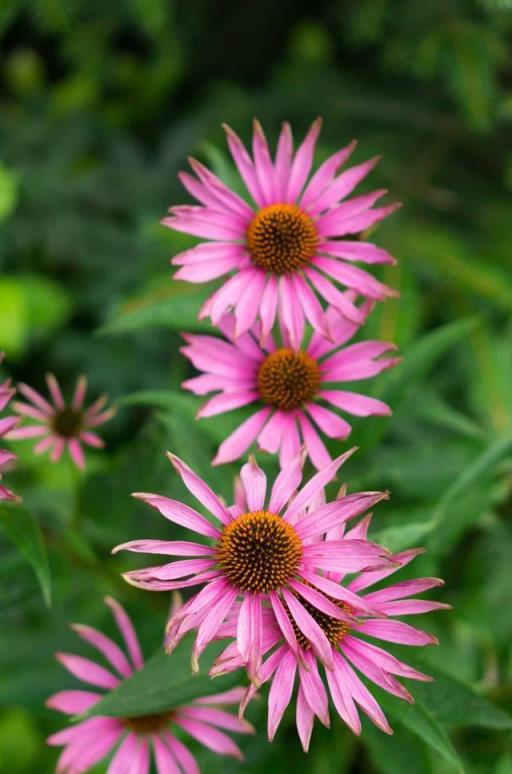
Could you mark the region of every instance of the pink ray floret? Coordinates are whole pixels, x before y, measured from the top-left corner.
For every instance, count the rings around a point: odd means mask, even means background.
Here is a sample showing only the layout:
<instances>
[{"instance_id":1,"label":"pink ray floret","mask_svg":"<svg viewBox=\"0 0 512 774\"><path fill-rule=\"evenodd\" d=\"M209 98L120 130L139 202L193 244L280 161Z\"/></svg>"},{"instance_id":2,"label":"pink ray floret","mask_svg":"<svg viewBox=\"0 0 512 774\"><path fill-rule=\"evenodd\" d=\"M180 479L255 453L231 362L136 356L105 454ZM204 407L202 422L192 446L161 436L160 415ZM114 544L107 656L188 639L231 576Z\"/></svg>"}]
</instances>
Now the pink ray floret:
<instances>
[{"instance_id":1,"label":"pink ray floret","mask_svg":"<svg viewBox=\"0 0 512 774\"><path fill-rule=\"evenodd\" d=\"M17 440L35 438L39 439L34 449L35 455L49 451L51 462L57 462L67 448L74 465L82 469L86 466L83 445L101 449L105 443L94 430L114 416L116 408L104 409L108 398L103 395L87 408L84 405L87 386L86 376L80 376L77 381L74 393L70 405L65 402L56 377L52 374L47 374L46 379L50 395L50 401L27 384L19 383L18 390L28 402L16 401L12 405L19 415L30 419L31 423L9 433L9 439Z\"/></svg>"},{"instance_id":2,"label":"pink ray floret","mask_svg":"<svg viewBox=\"0 0 512 774\"><path fill-rule=\"evenodd\" d=\"M0 502L5 501L18 501L20 498L9 489L2 484L3 472L11 466L16 459L16 456L8 450L0 448ZM15 393L15 389L11 387L11 382L9 379L0 384L0 414L6 409L12 398ZM10 434L20 421L17 416L7 415L9 416L0 416L0 439ZM0 351L0 364L4 358L4 353Z\"/></svg>"},{"instance_id":3,"label":"pink ray floret","mask_svg":"<svg viewBox=\"0 0 512 774\"><path fill-rule=\"evenodd\" d=\"M225 463L240 458L255 441L262 450L272 453L279 452L281 465L286 465L297 456L302 445L318 470L332 460L320 436L343 440L351 433L351 425L332 408L356 416L389 415L392 410L382 401L352 391L339 389L340 382L351 382L370 378L398 363L400 359L388 354L397 348L393 344L379 341L364 341L347 345L359 329L359 325L342 317L331 306L322 316L323 327L329 332L330 340L315 332L307 340L303 331L297 332L303 348L293 349L287 331L281 328L279 341L269 334L262 338L259 322L241 336L235 337L236 322L232 314L224 315L219 324L225 338L201 334L184 334L186 344L181 351L202 374L184 382L182 386L198 395L216 392L199 410L198 417L209 417L249 405L255 410L221 445L213 464ZM372 302L366 302L360 307L364 320L371 310Z\"/></svg>"},{"instance_id":4,"label":"pink ray floret","mask_svg":"<svg viewBox=\"0 0 512 774\"><path fill-rule=\"evenodd\" d=\"M238 195L200 162L190 159L193 174L183 173L178 177L199 205L172 207L162 223L175 230L207 240L174 257L172 263L181 267L174 278L200 284L230 274L228 281L208 299L201 312L216 324L228 309L234 309L237 335L245 333L258 318L266 332L270 331L278 314L282 318L295 346L295 328L308 320L318 330L320 305L332 304L342 315L356 322L362 321L359 309L339 290L348 288L370 299L381 300L396 294L388 287L354 264L394 264L394 259L385 250L357 237L398 208L396 203L374 206L387 191L380 190L346 199L374 167L378 157L339 172L354 149L355 142L332 155L311 175L313 156L321 125L318 118L294 154L290 124L283 124L273 160L260 123L254 122L252 158L238 137L229 127L225 127L229 149L247 191L247 200Z\"/></svg>"},{"instance_id":5,"label":"pink ray floret","mask_svg":"<svg viewBox=\"0 0 512 774\"><path fill-rule=\"evenodd\" d=\"M245 692L241 687L211 696L200 698L171 712L152 715L124 718L97 715L72 725L48 737L48 744L64 747L57 764L56 774L83 774L109 755L113 756L106 774L150 774L152 757L158 774L184 771L188 774L199 774L199 768L193 755L175 733L174 729L185 732L203 746L219 754L228 755L240 759L242 755L240 749L225 731L244 733L252 733L250 724L223 709L223 705L227 706L239 703ZM79 625L72 626L75 632L98 652L108 666L103 666L85 657L64 653L57 654L57 659L72 675L88 685L87 690L77 689L59 691L48 699L47 706L70 716L80 715L88 711L110 691L118 686L135 671L144 667L143 655L133 624L122 606L108 596L105 601L111 609L123 642L123 648L101 632L89 626Z\"/></svg>"},{"instance_id":6,"label":"pink ray floret","mask_svg":"<svg viewBox=\"0 0 512 774\"><path fill-rule=\"evenodd\" d=\"M318 502L318 495L354 450L350 450L333 461L301 487L303 457L299 456L281 470L267 496L266 476L253 458L241 468L240 481L243 496L239 503L229 508L191 468L173 454L168 456L186 487L198 501L206 515L185 504L158 494L138 493L134 495L156 509L167 519L196 533L203 541L134 540L114 549L184 558L164 564L127 572L123 577L131 584L151 591L167 591L196 586L201 587L168 622L166 646L169 653L189 630L197 632L192 654L193 669L203 650L236 611L236 640L239 651L248 662L250 678L258 684L265 635L264 610L269 606L280 610L291 594L297 600L291 617L300 627L305 601L340 620L348 620L352 617L323 595L320 586L311 581L317 571L355 572L365 569L377 570L393 566L389 553L380 546L363 539L324 540L325 532L365 511L388 494L380 492L362 492L349 495L329 504ZM332 662L327 640L314 622L308 629L315 642L316 651L321 659ZM278 621L286 638L291 625L281 616ZM300 518L309 505L308 519Z\"/></svg>"},{"instance_id":7,"label":"pink ray floret","mask_svg":"<svg viewBox=\"0 0 512 774\"><path fill-rule=\"evenodd\" d=\"M325 615L319 615L311 604L305 605L301 619L294 616L298 598L290 595L280 604L264 610L262 621L264 632L264 658L260 672L260 683L270 683L268 699L268 737L272 742L297 683L296 704L296 726L304 751L308 750L315 717L326 727L330 724L328 706L329 695L337 713L355 734L361 734L360 709L382 731L391 735L392 730L380 706L359 675L394 696L413 704L413 697L398 678L428 681L432 678L403 662L371 640L421 647L438 643L434 636L396 618L450 608L448 604L416 598L412 596L443 585L442 579L428 577L407 580L367 591L411 562L423 549L412 549L392 555L392 564L377 570L358 573L347 578L344 573L331 570L305 573L305 580L347 613L353 613L352 621L340 622ZM212 677L224 674L248 664L234 644L230 644L218 657L211 670ZM371 518L369 514L347 532L344 524L328 529L324 540L365 540ZM323 658L324 667L315 646L313 623L327 636L327 659ZM233 611L218 633L219 637L235 637L237 610ZM251 684L241 706L243 712L256 691ZM305 525L310 521L307 514L300 522ZM282 621L293 624L285 629Z\"/></svg>"}]
</instances>

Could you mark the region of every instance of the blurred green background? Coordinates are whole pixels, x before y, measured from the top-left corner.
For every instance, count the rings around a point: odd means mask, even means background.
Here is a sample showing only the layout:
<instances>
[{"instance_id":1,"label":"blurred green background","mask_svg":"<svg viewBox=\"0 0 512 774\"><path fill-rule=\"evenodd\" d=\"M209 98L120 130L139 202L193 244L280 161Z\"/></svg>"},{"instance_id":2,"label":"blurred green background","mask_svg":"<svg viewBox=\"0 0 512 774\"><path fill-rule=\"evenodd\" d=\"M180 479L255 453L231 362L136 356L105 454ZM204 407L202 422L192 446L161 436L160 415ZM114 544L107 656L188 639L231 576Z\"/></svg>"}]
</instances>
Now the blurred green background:
<instances>
[{"instance_id":1,"label":"blurred green background","mask_svg":"<svg viewBox=\"0 0 512 774\"><path fill-rule=\"evenodd\" d=\"M424 543L429 550L411 572L444 576L448 585L438 598L453 603L455 612L432 615L423 624L441 637L441 646L421 655L439 677L433 686L412 686L418 705L404 715L396 699L385 705L396 734L390 739L366 724L359 742L336 720L330 733L316 727L308 759L301 753L290 713L271 746L265 742L264 701L249 715L261 733L243 744L247 762L240 765L200 752L204 772L285 772L299 765L314 773L510 774L512 726L512 480L512 216L512 3L508 0L373 0L319 1L132 0L1 0L0 5L0 349L6 350L8 374L41 389L45 371L55 371L69 394L78 373L87 373L94 395L106 389L120 408L117 418L105 427L106 453L89 453L86 476L77 476L65 461L56 466L31 454L31 443L18 443L19 466L10 477L41 530L50 571L41 552L34 560L46 584L51 577L53 605L48 610L29 563L0 531L0 772L53 772L56 751L45 748L44 737L66 721L42 706L49 693L76 684L52 659L55 649L87 653L66 626L76 620L112 630L101 596L114 594L133 614L147 654L158 649L168 606L167 596L134 591L123 584L118 573L135 563L125 556L109 557L112 545L132 538L170 536L169 527L153 512L128 497L132 490L160 491L181 498L185 496L162 453L167 448L181 455L228 498L236 466L208 467L215 447L244 412L195 423L197 400L178 389L189 368L179 354L180 330L197 328L196 311L209 289L172 283L168 258L193 241L158 225L168 206L188 201L175 176L192 152L226 176L231 174L219 123L226 121L247 140L253 115L259 117L273 142L283 119L289 119L298 138L318 114L325 118L318 159L358 137L357 161L384 154L369 184L386 187L406 206L379 229L374 238L400 260L381 274L402 296L377 308L364 333L398 342L405 364L375 381L371 390L394 408L393 418L356 421L351 440L363 448L342 471L351 488L391 488L393 499L376 510L373 535L396 549Z\"/></svg>"}]
</instances>

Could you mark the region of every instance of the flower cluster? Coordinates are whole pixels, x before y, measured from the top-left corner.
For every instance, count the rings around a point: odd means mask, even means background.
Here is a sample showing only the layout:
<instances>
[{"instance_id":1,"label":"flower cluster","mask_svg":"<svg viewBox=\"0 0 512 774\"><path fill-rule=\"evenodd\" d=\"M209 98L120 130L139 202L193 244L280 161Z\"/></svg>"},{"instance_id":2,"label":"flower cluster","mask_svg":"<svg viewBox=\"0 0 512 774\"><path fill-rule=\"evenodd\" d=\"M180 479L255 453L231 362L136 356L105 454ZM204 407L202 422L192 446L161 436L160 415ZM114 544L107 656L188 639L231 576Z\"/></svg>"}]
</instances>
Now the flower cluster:
<instances>
[{"instance_id":1,"label":"flower cluster","mask_svg":"<svg viewBox=\"0 0 512 774\"><path fill-rule=\"evenodd\" d=\"M47 705L70 716L86 712L92 716L49 737L49 744L64 746L56 769L63 774L80 774L111 754L110 773L149 774L153 759L158 772L198 772L197 763L174 729L216 752L241 757L240 749L224 731L246 733L253 729L241 717L259 689L268 684L268 738L272 740L296 689L296 726L304 751L308 750L315 718L329 727L329 703L355 735L361 732L360 710L385 733L393 732L367 681L404 701L413 701L401 679L428 681L430 677L400 660L379 643L424 646L437 643L436 638L401 618L449 607L415 596L443 584L437 577L386 582L422 552L420 548L394 553L368 538L372 507L389 495L378 491L350 492L343 486L332 501L325 492L354 448L332 457L331 450L352 432L347 417L389 416L390 406L349 384L369 379L398 363L394 343L366 339L359 334L376 303L397 294L358 265L394 264L393 256L368 240L369 229L397 209L398 204L377 204L388 191L382 189L351 196L379 159L343 168L355 148L355 141L328 158L312 173L313 157L322 122L316 120L295 152L290 125L283 124L273 157L260 124L255 120L250 154L234 131L225 126L230 153L247 192L241 197L195 158L179 178L197 204L172 207L163 224L201 240L172 259L177 279L199 283L226 278L198 312L218 329L210 334L185 334L182 352L198 372L182 384L195 395L208 396L197 417L210 417L241 408L247 415L219 447L212 465L234 462L253 447L278 456L280 469L271 484L252 454L241 468L233 505L229 505L184 461L169 452L169 459L197 507L154 493L134 493L173 524L194 533L192 540L136 539L112 549L170 557L165 563L125 572L124 579L137 588L163 592L192 589L185 602L174 606L165 629L165 650L169 655L187 633L195 632L190 661L193 671L209 643L228 639L209 668L211 677L244 669L245 686L194 701L186 706L139 716L107 717L93 711L104 694L88 690L66 690L51 696ZM94 430L113 415L104 396L85 409L86 379L79 377L71 403L66 404L55 376L48 375L49 400L24 383L18 389L27 402L14 401L15 411L34 422L16 429L17 418L0 419L0 437L39 438L34 453L49 451L54 462L67 450L77 467L84 467L83 444L99 448L104 444ZM70 673L89 685L109 692L144 665L141 651L132 623L119 603L107 597L126 650L97 630L76 624L74 631L101 654L108 668L83 657L60 653L57 658ZM0 387L0 410L8 403L14 391L7 382ZM240 704L239 718L216 706ZM0 471L13 456L0 450ZM303 482L305 464L312 464L314 473ZM0 500L15 497L0 486Z\"/></svg>"}]
</instances>

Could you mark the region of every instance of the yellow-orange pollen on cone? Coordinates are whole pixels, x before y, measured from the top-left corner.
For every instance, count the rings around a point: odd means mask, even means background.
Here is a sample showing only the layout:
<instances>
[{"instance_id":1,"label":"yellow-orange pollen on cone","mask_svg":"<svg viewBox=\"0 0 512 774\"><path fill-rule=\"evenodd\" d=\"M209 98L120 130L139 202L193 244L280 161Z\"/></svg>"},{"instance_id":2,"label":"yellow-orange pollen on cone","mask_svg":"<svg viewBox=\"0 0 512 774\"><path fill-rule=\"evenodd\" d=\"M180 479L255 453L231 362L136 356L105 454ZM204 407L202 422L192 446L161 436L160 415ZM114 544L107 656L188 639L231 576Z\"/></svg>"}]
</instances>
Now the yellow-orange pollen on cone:
<instances>
[{"instance_id":1,"label":"yellow-orange pollen on cone","mask_svg":"<svg viewBox=\"0 0 512 774\"><path fill-rule=\"evenodd\" d=\"M318 235L313 220L297 206L292 204L273 204L258 211L250 223L247 232L247 247L253 262L262 268L277 275L289 274L300 269L312 259L318 246Z\"/></svg>"},{"instance_id":2,"label":"yellow-orange pollen on cone","mask_svg":"<svg viewBox=\"0 0 512 774\"><path fill-rule=\"evenodd\" d=\"M350 626L348 622L332 617L320 610L303 598L299 601L320 627L323 631L327 639L332 646L337 646L349 632ZM308 650L311 646L309 641L298 627L291 614L285 602L283 603L294 631L299 646L304 650ZM347 605L339 600L331 597L327 597L331 602L348 615L352 614L352 609Z\"/></svg>"},{"instance_id":3,"label":"yellow-orange pollen on cone","mask_svg":"<svg viewBox=\"0 0 512 774\"><path fill-rule=\"evenodd\" d=\"M296 351L290 348L281 348L267 356L260 366L257 377L257 383L260 397L262 401L281 409L290 410L301 407L308 402L314 399L319 389L321 381L321 372L318 363L308 354L300 350Z\"/></svg>"},{"instance_id":4,"label":"yellow-orange pollen on cone","mask_svg":"<svg viewBox=\"0 0 512 774\"><path fill-rule=\"evenodd\" d=\"M217 544L217 562L227 580L237 589L242 592L260 592L265 593L277 591L293 578L301 560L303 552L302 542L293 527L276 514L266 511L256 511L241 515L225 527Z\"/></svg>"},{"instance_id":5,"label":"yellow-orange pollen on cone","mask_svg":"<svg viewBox=\"0 0 512 774\"><path fill-rule=\"evenodd\" d=\"M129 717L123 718L122 722L125 727L139 734L148 734L157 733L167 727L173 717L174 711L161 713L148 715Z\"/></svg>"},{"instance_id":6,"label":"yellow-orange pollen on cone","mask_svg":"<svg viewBox=\"0 0 512 774\"><path fill-rule=\"evenodd\" d=\"M70 407L66 407L56 411L52 418L51 423L52 428L56 434L64 438L68 438L77 437L82 429L83 423L83 412Z\"/></svg>"}]
</instances>

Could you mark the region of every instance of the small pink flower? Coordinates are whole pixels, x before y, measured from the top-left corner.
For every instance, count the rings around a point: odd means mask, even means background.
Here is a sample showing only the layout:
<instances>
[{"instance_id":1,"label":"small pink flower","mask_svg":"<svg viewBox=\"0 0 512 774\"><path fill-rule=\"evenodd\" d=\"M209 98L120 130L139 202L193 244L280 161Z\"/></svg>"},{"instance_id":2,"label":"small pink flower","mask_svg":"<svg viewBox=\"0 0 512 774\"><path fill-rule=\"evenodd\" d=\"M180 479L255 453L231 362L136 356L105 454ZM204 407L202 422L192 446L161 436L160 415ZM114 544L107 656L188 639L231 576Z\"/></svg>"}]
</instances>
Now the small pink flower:
<instances>
[{"instance_id":1,"label":"small pink flower","mask_svg":"<svg viewBox=\"0 0 512 774\"><path fill-rule=\"evenodd\" d=\"M76 467L84 468L85 462L82 444L101 449L105 442L92 430L107 421L116 413L114 408L103 410L107 401L107 396L101 396L88 409L84 408L84 402L87 386L86 376L80 376L77 381L71 404L66 405L56 378L53 374L48 374L46 378L52 402L48 402L41 394L26 384L21 383L17 386L19 391L30 403L15 401L12 406L20 414L37 422L13 431L8 435L10 439L25 439L42 437L33 450L38 455L51 449L50 459L57 463L66 447Z\"/></svg>"},{"instance_id":2,"label":"small pink flower","mask_svg":"<svg viewBox=\"0 0 512 774\"><path fill-rule=\"evenodd\" d=\"M357 672L387 692L413 704L413 697L396 677L425 681L433 679L409 666L366 638L413 646L438 644L435 637L395 618L451 607L447 604L409 597L444 584L439 578L422 578L404 581L362 594L363 590L368 589L411 562L423 549L412 549L392 556L393 565L373 571L363 572L347 581L343 573L330 571L314 576L312 581L326 598L352 616L352 620L338 620L302 600L302 618L296 617L297 597L290 597L281 614L290 624L286 633L272 609L265 609L263 615L265 660L260 671L261 684L270 682L268 701L268 737L272 742L285 710L291 701L296 677L298 681L296 704L296 725L303 748L307 753L315 717L329 727L328 692L338 714L355 734L360 735L361 729L358 707L385 733L393 733L383 712L371 693L358 676ZM213 677L241 668L245 662L233 642L220 655L211 670ZM326 638L331 658L331 668L324 668L328 691L321 676L314 642L307 633L312 627ZM367 516L346 534L342 525L327 532L326 540L365 540L371 517ZM233 637L236 632L236 609L218 633L218 637ZM241 707L245 708L255 693L254 686L250 686ZM307 524L310 517L305 515L302 523ZM347 596L341 600L340 590Z\"/></svg>"},{"instance_id":3,"label":"small pink flower","mask_svg":"<svg viewBox=\"0 0 512 774\"><path fill-rule=\"evenodd\" d=\"M167 712L152 715L122 718L118 717L96 716L70 726L48 738L49 745L65 746L57 765L57 774L80 774L89 770L115 749L108 771L112 774L127 772L134 774L150 774L152 750L158 774L182 771L195 774L199 771L196 761L185 745L172 732L173 727L181 729L204 746L217 753L242 758L241 751L228 735L219 729L244 733L252 732L251 725L215 705L231 705L239 702L244 692L241 687L220 694L197 699L189 705ZM77 624L72 627L80 637L94 647L109 664L109 669L85 657L64 653L57 654L57 659L69 672L83 682L108 692L143 666L143 656L133 624L122 606L108 596L105 601L110 606L125 646L125 651L101 632L91 627ZM105 696L104 692L74 689L61 691L48 698L47 706L70 716L86 712Z\"/></svg>"},{"instance_id":4,"label":"small pink flower","mask_svg":"<svg viewBox=\"0 0 512 774\"><path fill-rule=\"evenodd\" d=\"M220 327L227 340L207 335L183 334L187 345L180 351L204 374L185 381L182 386L199 395L218 391L199 411L198 417L210 417L245 405L256 404L254 413L245 421L221 444L213 464L230 462L240 457L256 439L260 449L273 453L279 452L282 466L297 456L303 444L317 470L328 464L331 458L316 429L331 438L344 439L351 433L351 425L323 403L357 416L386 415L392 413L386 404L376 399L338 388L338 383L369 378L396 364L398 358L380 356L397 348L393 344L377 341L364 341L344 347L358 330L359 324L345 320L332 307L324 314L325 324L331 335L331 342L314 331L308 343L302 342L302 349L293 348L286 332L282 332L279 344L269 334L262 342L258 323L249 331L235 338L235 320L231 314L220 319ZM365 318L369 312L373 302L367 302L360 308Z\"/></svg>"},{"instance_id":5,"label":"small pink flower","mask_svg":"<svg viewBox=\"0 0 512 774\"><path fill-rule=\"evenodd\" d=\"M352 263L391 264L395 261L387 252L371 243L352 238L388 216L399 205L373 206L387 191L379 190L343 201L376 164L378 157L336 174L355 148L356 142L330 156L310 178L314 150L322 122L317 119L294 155L291 130L288 123L283 124L273 161L260 122L254 121L253 159L236 134L225 125L229 149L251 199L251 204L231 190L205 166L193 159L189 162L196 177L182 172L179 180L200 205L172 207L163 225L208 240L176 256L171 263L181 266L174 278L201 284L227 274L233 275L204 305L200 316L209 316L215 325L229 308L234 308L236 336L245 333L259 317L264 335L270 332L278 312L293 345L298 347L305 318L321 332L321 304L327 302L350 320L361 323L361 313L336 285L349 288L370 299L381 300L396 293Z\"/></svg>"},{"instance_id":6,"label":"small pink flower","mask_svg":"<svg viewBox=\"0 0 512 774\"><path fill-rule=\"evenodd\" d=\"M0 501L16 501L21 499L1 483L4 470L16 460L16 455L5 449L0 449ZM11 387L11 380L7 380L0 385L0 413L7 407L16 390ZM18 416L5 416L0 419L0 439L5 436L13 430L19 422ZM0 351L0 364L4 358L4 353Z\"/></svg>"},{"instance_id":7,"label":"small pink flower","mask_svg":"<svg viewBox=\"0 0 512 774\"><path fill-rule=\"evenodd\" d=\"M322 578L314 573L320 570L346 572L389 567L389 554L380 546L362 539L322 540L325 531L358 515L388 494L379 492L356 493L329 504L311 508L307 519L301 519L304 510L333 478L344 461L352 454L353 449L329 464L298 491L302 477L302 459L298 457L279 472L268 499L266 476L253 459L241 469L242 500L230 508L178 457L168 456L188 489L208 513L207 517L187 505L157 494L139 493L134 495L158 510L164 517L210 540L207 544L189 541L135 540L113 549L188 558L127 573L122 577L137 587L154 591L166 591L201 585L202 589L184 604L169 620L166 647L169 652L189 630L198 630L192 654L192 668L197 668L198 657L210 641L214 639L226 618L235 610L237 647L249 665L250 678L257 684L265 636L263 609L268 605L273 609L286 638L291 625L284 611L284 605L293 606L292 617L300 625L307 604L342 621L351 620L351 616L321 593ZM320 657L332 666L332 656L328 641L313 621L313 627L306 628ZM346 602L348 593L340 586L335 599ZM352 601L354 596L349 591L348 600Z\"/></svg>"}]
</instances>

